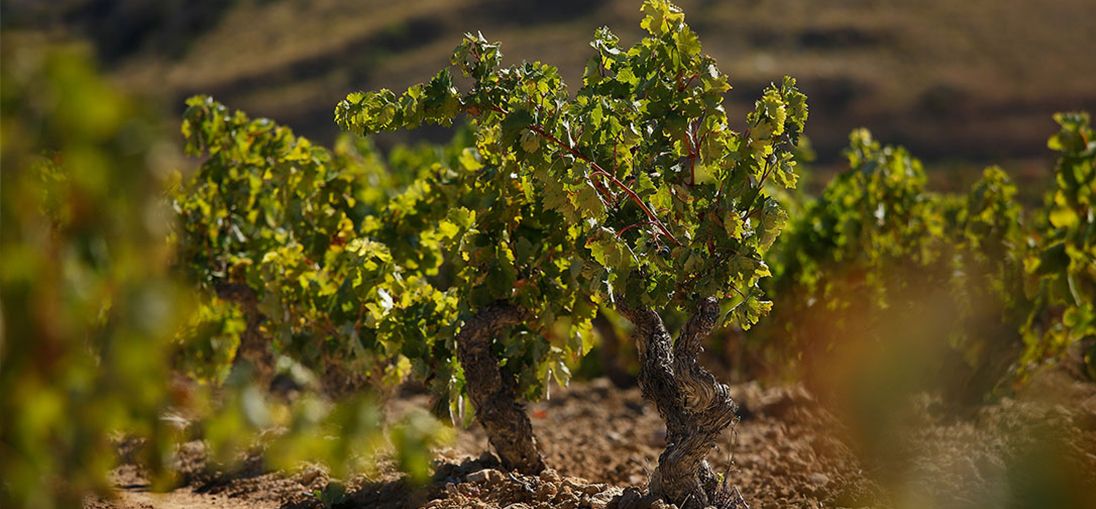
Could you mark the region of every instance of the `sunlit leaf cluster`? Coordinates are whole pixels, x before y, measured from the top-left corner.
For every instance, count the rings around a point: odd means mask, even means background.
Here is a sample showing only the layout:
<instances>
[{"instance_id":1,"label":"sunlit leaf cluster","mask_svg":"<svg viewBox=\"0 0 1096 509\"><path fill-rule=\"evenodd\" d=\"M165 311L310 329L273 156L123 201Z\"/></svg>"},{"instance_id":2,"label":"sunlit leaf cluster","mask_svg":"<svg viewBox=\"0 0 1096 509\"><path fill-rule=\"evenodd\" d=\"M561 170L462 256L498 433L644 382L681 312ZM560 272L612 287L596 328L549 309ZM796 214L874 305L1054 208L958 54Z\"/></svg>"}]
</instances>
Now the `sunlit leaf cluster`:
<instances>
[{"instance_id":1,"label":"sunlit leaf cluster","mask_svg":"<svg viewBox=\"0 0 1096 509\"><path fill-rule=\"evenodd\" d=\"M455 232L422 225L421 187L430 185L427 177L400 191L401 182L413 179L392 173L368 143L342 138L334 151L319 147L266 119L251 119L202 96L190 100L182 129L191 153L206 156L198 170L176 194L175 204L181 219L179 238L180 259L212 295L227 285L242 285L254 292L263 321L262 331L277 354L286 355L318 372L363 377L406 376L407 357L421 360L433 327L445 322L453 302L424 279L438 270L441 250ZM368 236L381 217L392 217L393 236L404 235L413 244L395 252ZM429 155L407 152L405 158L429 159ZM414 223L411 229L398 228L408 222ZM440 164L431 171L445 173Z\"/></svg>"},{"instance_id":2,"label":"sunlit leaf cluster","mask_svg":"<svg viewBox=\"0 0 1096 509\"><path fill-rule=\"evenodd\" d=\"M703 54L695 33L685 24L683 12L667 2L653 1L643 4L645 37L628 48L606 27L596 31L581 87L570 93L554 67L535 61L504 67L499 44L470 33L452 55L453 71L443 70L427 84L415 86L399 96L389 91L354 93L336 107L336 121L345 128L365 134L449 122L461 112L467 114L475 139L462 168L468 175L456 194L461 206L477 212L472 224L476 234L463 241L457 272L462 314L493 301L506 300L532 311L527 330L504 342L514 349L545 342L568 353L583 352L589 319L597 307L621 302L676 310L707 296L722 299L728 321L749 327L769 308L756 283L770 273L759 253L774 241L786 218L780 206L765 190L768 182L791 188L796 184L794 150L807 116L805 99L790 78L768 88L746 119L742 133L731 129L722 102L730 84L711 58ZM472 82L466 90L458 90L450 77L457 71Z\"/></svg>"}]
</instances>

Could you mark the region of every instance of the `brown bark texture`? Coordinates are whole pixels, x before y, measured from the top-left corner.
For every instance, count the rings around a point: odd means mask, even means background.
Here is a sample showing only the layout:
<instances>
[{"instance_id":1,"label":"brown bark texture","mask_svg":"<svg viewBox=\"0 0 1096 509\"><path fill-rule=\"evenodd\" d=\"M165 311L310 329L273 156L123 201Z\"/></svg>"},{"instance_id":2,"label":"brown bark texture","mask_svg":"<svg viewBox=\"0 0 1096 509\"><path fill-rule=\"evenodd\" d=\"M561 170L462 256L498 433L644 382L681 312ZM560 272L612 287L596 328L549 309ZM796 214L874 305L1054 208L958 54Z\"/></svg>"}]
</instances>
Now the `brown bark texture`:
<instances>
[{"instance_id":1,"label":"brown bark texture","mask_svg":"<svg viewBox=\"0 0 1096 509\"><path fill-rule=\"evenodd\" d=\"M726 478L722 484L705 459L720 434L734 423L737 408L726 385L721 383L699 363L698 356L702 350L701 341L714 328L720 308L714 298L699 301L696 309L682 330L677 341L673 342L659 314L647 308L620 307L619 311L635 325L634 335L640 359L639 383L644 397L653 402L666 423L667 445L649 482L650 495L675 504L684 509L715 507L722 509L746 507L736 490L728 488Z\"/></svg>"},{"instance_id":2,"label":"brown bark texture","mask_svg":"<svg viewBox=\"0 0 1096 509\"><path fill-rule=\"evenodd\" d=\"M470 319L466 321L457 336L458 357L464 371L467 391L475 407L476 418L483 427L502 464L506 469L518 471L525 474L535 474L541 472L545 466L538 449L530 421L523 405L518 400L512 377L504 377L499 367L498 360L491 352L492 340L509 327L519 324L524 318L524 312L516 306L504 303L497 303L482 308Z\"/></svg>"}]
</instances>

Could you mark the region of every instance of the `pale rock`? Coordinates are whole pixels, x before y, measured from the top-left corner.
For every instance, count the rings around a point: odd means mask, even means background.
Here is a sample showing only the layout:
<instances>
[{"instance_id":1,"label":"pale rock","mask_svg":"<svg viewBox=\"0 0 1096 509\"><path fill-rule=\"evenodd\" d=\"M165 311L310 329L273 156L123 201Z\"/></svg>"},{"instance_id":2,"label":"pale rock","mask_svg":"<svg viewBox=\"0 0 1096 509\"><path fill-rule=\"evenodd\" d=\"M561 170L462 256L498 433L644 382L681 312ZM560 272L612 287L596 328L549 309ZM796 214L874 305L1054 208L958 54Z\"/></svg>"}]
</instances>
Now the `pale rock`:
<instances>
[{"instance_id":1,"label":"pale rock","mask_svg":"<svg viewBox=\"0 0 1096 509\"><path fill-rule=\"evenodd\" d=\"M466 480L470 482L492 482L504 480L504 475L496 469L484 469L470 473L466 476Z\"/></svg>"}]
</instances>

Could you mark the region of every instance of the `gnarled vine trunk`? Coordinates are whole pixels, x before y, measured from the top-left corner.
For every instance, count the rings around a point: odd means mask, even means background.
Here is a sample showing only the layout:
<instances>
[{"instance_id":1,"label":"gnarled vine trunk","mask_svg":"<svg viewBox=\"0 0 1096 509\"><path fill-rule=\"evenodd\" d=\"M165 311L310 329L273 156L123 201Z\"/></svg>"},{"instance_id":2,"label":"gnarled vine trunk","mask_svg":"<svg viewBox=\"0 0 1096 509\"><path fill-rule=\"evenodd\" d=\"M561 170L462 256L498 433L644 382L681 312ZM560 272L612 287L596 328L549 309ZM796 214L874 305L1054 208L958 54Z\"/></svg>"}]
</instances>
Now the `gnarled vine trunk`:
<instances>
[{"instance_id":1,"label":"gnarled vine trunk","mask_svg":"<svg viewBox=\"0 0 1096 509\"><path fill-rule=\"evenodd\" d=\"M269 339L262 335L260 329L263 317L258 308L258 300L254 291L247 285L227 283L216 286L216 291L219 297L235 302L240 306L246 322L245 330L240 334L240 341L233 362L232 370L245 369L251 369L256 382L263 388L267 388L273 378L275 367L274 356Z\"/></svg>"},{"instance_id":2,"label":"gnarled vine trunk","mask_svg":"<svg viewBox=\"0 0 1096 509\"><path fill-rule=\"evenodd\" d=\"M525 313L518 307L503 303L497 303L483 308L473 317L464 324L457 336L458 357L463 367L468 392L475 407L476 418L485 429L489 440L505 468L528 474L535 474L544 470L544 464L538 449L530 421L523 405L518 401L513 379L502 376L497 359L490 350L492 339L505 329L521 322Z\"/></svg>"},{"instance_id":3,"label":"gnarled vine trunk","mask_svg":"<svg viewBox=\"0 0 1096 509\"><path fill-rule=\"evenodd\" d=\"M645 398L651 400L666 423L667 433L667 447L660 456L658 468L652 474L649 485L650 494L688 509L709 507L732 508L745 506L740 497L719 480L705 459L721 433L734 422L736 407L727 386L721 383L699 363L697 357L702 350L701 341L715 325L720 310L714 298L700 300L695 311L683 329L676 343L672 343L670 335L658 313L646 308L621 307L620 312L635 324L635 338L641 364L639 382Z\"/></svg>"}]
</instances>

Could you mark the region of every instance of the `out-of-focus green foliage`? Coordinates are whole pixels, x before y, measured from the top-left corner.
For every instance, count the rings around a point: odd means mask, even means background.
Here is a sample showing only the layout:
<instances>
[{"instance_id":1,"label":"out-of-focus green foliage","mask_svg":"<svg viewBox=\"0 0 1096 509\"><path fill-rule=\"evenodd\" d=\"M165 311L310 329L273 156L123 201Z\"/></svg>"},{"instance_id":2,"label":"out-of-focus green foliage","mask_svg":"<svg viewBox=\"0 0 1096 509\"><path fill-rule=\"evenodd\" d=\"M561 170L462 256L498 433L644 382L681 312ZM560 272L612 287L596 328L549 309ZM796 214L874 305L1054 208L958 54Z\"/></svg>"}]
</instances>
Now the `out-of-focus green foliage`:
<instances>
[{"instance_id":1,"label":"out-of-focus green foliage","mask_svg":"<svg viewBox=\"0 0 1096 509\"><path fill-rule=\"evenodd\" d=\"M1055 172L1058 186L1048 201L1044 220L1036 225L1025 224L1021 207L1015 202L1016 188L1000 168L989 168L965 196L928 192L922 164L900 147L881 146L864 130L853 132L847 153L851 168L831 181L817 200L808 202L767 257L775 272L769 290L777 296L777 313L753 336L794 359L809 372L833 371L831 352L854 348L860 340L895 345L910 339L910 347L928 355L938 374L920 373L921 381L936 380L961 401L978 401L1003 383L1022 380L1032 366L1061 354L1069 345L1093 335L1092 290L1096 264L1092 245L1093 143L1085 114L1058 115L1063 131L1051 139L1050 146L1061 153ZM908 358L907 367L918 362Z\"/></svg>"},{"instance_id":2,"label":"out-of-focus green foliage","mask_svg":"<svg viewBox=\"0 0 1096 509\"><path fill-rule=\"evenodd\" d=\"M925 265L939 257L938 240L943 232L943 218L936 214L939 204L938 198L925 193L925 176L920 161L912 158L904 148L881 147L865 129L850 134L850 148L846 151L851 169L839 175L827 185L821 197L808 205L801 216L795 218L771 256L777 276L772 282L779 293L785 284L801 285L812 296L803 301L813 301L837 311L854 305L848 299L861 298L887 306L887 271L881 270L883 265L897 262ZM834 287L843 284L860 286L864 292Z\"/></svg>"},{"instance_id":3,"label":"out-of-focus green foliage","mask_svg":"<svg viewBox=\"0 0 1096 509\"><path fill-rule=\"evenodd\" d=\"M961 402L977 402L989 395L1001 384L1010 383L1008 373L1016 374L1024 367L1016 362L1024 345L1018 325L1031 304L1024 290L1024 260L1031 254L1021 208L1015 200L1017 189L999 167L988 168L965 196L943 198L946 202L943 213L945 222L946 262L942 268L947 284L944 305L953 307L954 327L947 339L955 360L947 369L951 378L946 387L952 398Z\"/></svg>"},{"instance_id":4,"label":"out-of-focus green foliage","mask_svg":"<svg viewBox=\"0 0 1096 509\"><path fill-rule=\"evenodd\" d=\"M0 225L0 294L3 323L0 359L0 506L38 508L79 506L83 493L107 488L106 473L113 464L112 432L125 432L152 439L149 466L161 471L171 432L159 416L169 403L167 351L175 333L192 306L169 273L170 250L165 242L171 212L160 197L165 177L164 154L172 152L159 137L155 120L100 79L80 50L46 51L32 45L4 44L2 67L2 160L3 174Z\"/></svg>"},{"instance_id":5,"label":"out-of-focus green foliage","mask_svg":"<svg viewBox=\"0 0 1096 509\"><path fill-rule=\"evenodd\" d=\"M766 257L776 274L768 288L777 303L775 312L752 337L761 340L773 363L777 358L786 360L773 371L798 370L809 377L831 371L832 350L852 350L866 338L878 338L896 315L929 311L916 308L925 301L924 289L943 288L947 281L944 209L959 206L925 190L926 179L921 163L902 148L879 145L865 129L850 134L850 146L846 152L851 169L832 179L818 199L807 202ZM929 321L941 321L939 315Z\"/></svg>"},{"instance_id":6,"label":"out-of-focus green foliage","mask_svg":"<svg viewBox=\"0 0 1096 509\"><path fill-rule=\"evenodd\" d=\"M239 306L216 297L212 297L205 302L201 302L189 321L177 334L172 366L191 379L204 383L215 385L222 383L227 377L240 342L240 337L246 330L246 320Z\"/></svg>"},{"instance_id":7,"label":"out-of-focus green foliage","mask_svg":"<svg viewBox=\"0 0 1096 509\"><path fill-rule=\"evenodd\" d=\"M252 383L246 371L233 371L216 399L202 399L194 405L196 420L215 463L226 465L253 451L260 450L265 461L273 468L288 471L307 463L324 465L333 478L345 479L350 474L375 473L380 460L387 457L393 458L398 468L407 474L413 483L425 482L432 473L433 448L451 441L454 432L424 410L413 409L395 419L385 419L381 411L382 403L365 393L353 394L334 402L313 390L307 390L291 401L271 398L262 387Z\"/></svg>"},{"instance_id":8,"label":"out-of-focus green foliage","mask_svg":"<svg viewBox=\"0 0 1096 509\"><path fill-rule=\"evenodd\" d=\"M1062 129L1048 140L1048 147L1058 153L1055 171L1055 188L1048 197L1041 219L1037 258L1029 259L1027 268L1033 274L1028 288L1034 296L1034 304L1023 329L1027 346L1023 361L1034 362L1057 355L1075 342L1096 340L1096 137L1088 113L1065 113L1054 116ZM1096 360L1092 351L1084 353L1090 372L1096 373Z\"/></svg>"},{"instance_id":9,"label":"out-of-focus green foliage","mask_svg":"<svg viewBox=\"0 0 1096 509\"><path fill-rule=\"evenodd\" d=\"M0 506L18 508L77 507L88 493L109 489L107 476L116 459L112 437L146 438L141 460L154 476L154 486L165 487L175 439L184 438L168 414L184 415L217 459L232 460L246 449L264 445L267 461L287 468L305 460L328 465L336 476L373 467L378 454L392 454L416 482L428 476L430 449L450 435L438 422L420 413L409 414L386 429L377 403L362 395L335 403L314 395L306 384L303 396L275 399L253 384L246 370L227 370L247 323L242 308L212 295L198 303L172 269L180 239L169 242L172 216L166 189L173 178L166 165L174 160L170 142L165 142L156 117L105 84L79 50L5 44L2 71L2 219L0 239L0 299L3 329L0 338L0 412ZM373 157L365 144L342 144L331 157L332 164L356 176L308 182L285 178L295 191L334 199L352 194L351 204L366 207L387 197L386 173L368 173ZM329 223L327 209L283 211L274 204L255 213L275 211L301 224L344 224L342 216ZM214 285L218 267L213 250L200 253L214 275L188 266L206 285ZM265 204L286 186L271 185L253 200ZM296 145L294 155L310 153L308 145ZM343 263L367 271L355 257ZM296 276L268 271L271 279ZM314 153L324 163L325 151Z\"/></svg>"}]
</instances>

